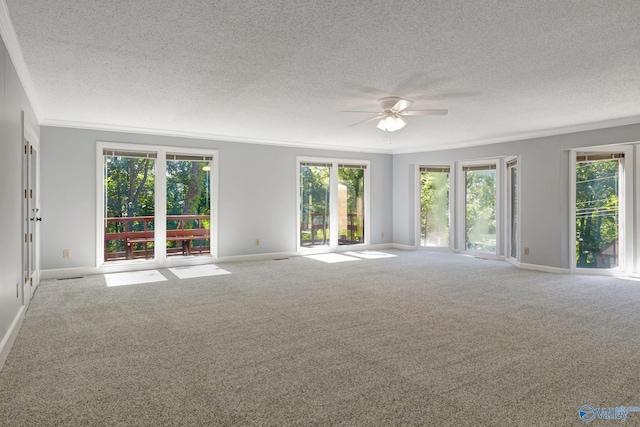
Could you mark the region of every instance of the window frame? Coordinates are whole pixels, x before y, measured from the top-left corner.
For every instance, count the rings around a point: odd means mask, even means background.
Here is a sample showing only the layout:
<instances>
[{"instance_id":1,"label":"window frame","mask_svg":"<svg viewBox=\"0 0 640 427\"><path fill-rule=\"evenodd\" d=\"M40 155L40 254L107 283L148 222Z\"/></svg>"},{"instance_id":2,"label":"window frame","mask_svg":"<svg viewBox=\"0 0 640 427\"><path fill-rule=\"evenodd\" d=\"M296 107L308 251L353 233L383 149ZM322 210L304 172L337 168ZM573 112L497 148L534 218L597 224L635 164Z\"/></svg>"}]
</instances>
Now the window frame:
<instances>
[{"instance_id":1,"label":"window frame","mask_svg":"<svg viewBox=\"0 0 640 427\"><path fill-rule=\"evenodd\" d=\"M570 178L569 249L569 257L570 271L588 274L614 275L619 274L629 274L636 270L634 251L635 242L633 237L634 229L634 167L636 162L640 165L639 159L634 159L634 147L630 145L604 145L570 149ZM609 154L624 153L624 159L621 163L622 171L619 182L619 254L620 252L618 267L609 269L587 268L576 267L576 201L577 196L576 185L577 157L578 153L605 153Z\"/></svg>"},{"instance_id":2,"label":"window frame","mask_svg":"<svg viewBox=\"0 0 640 427\"><path fill-rule=\"evenodd\" d=\"M337 158L296 156L296 249L297 253L309 254L333 251L346 251L369 246L370 242L370 224L371 220L370 193L370 175L371 165L369 160ZM329 245L308 248L301 245L300 234L301 236L301 218L300 171L301 163L308 163L331 164L329 188L330 188L330 212L329 216L330 220L330 240ZM364 234L363 243L348 245L339 245L338 238L338 186L339 182L338 169L340 165L351 166L364 166Z\"/></svg>"},{"instance_id":3,"label":"window frame","mask_svg":"<svg viewBox=\"0 0 640 427\"><path fill-rule=\"evenodd\" d=\"M504 172L505 176L504 183L504 195L505 199L503 217L505 218L504 225L504 255L506 260L511 263L516 265L520 262L522 253L521 234L521 202L522 198L521 183L521 163L520 156L509 156L504 158ZM514 163L517 168L517 179L515 188L517 193L516 206L516 219L517 221L515 233L516 245L516 254L515 258L511 256L511 241L513 231L511 210L512 204L512 195L511 191L512 187L510 169Z\"/></svg>"},{"instance_id":4,"label":"window frame","mask_svg":"<svg viewBox=\"0 0 640 427\"><path fill-rule=\"evenodd\" d=\"M133 266L158 267L182 265L194 265L214 262L218 259L219 247L219 221L218 198L219 156L218 150L201 148L170 146L163 146L127 143L96 141L96 217L97 221L96 232L96 267L101 271L123 271L130 270ZM104 257L104 172L103 165L105 150L142 153L154 153L156 158L154 197L154 209L155 215L154 233L155 249L154 258L149 260L134 260L112 261L105 264ZM210 212L212 217L211 222L211 250L209 255L185 258L181 257L166 257L166 168L167 154L174 155L199 155L212 157L211 164L212 170L210 182L211 200Z\"/></svg>"},{"instance_id":5,"label":"window frame","mask_svg":"<svg viewBox=\"0 0 640 427\"><path fill-rule=\"evenodd\" d=\"M457 204L456 199L456 183L457 169L455 163L433 163L418 165L416 168L416 176L415 180L416 192L415 204L416 208L416 238L415 236L416 247L422 250L453 252L456 246L455 236L456 234L456 208ZM422 189L421 180L422 168L449 168L449 201L448 219L449 223L449 242L448 246L425 246L421 245L422 239L421 219L422 213L421 195Z\"/></svg>"},{"instance_id":6,"label":"window frame","mask_svg":"<svg viewBox=\"0 0 640 427\"><path fill-rule=\"evenodd\" d=\"M457 222L456 226L457 234L457 247L456 252L481 256L489 258L504 259L503 251L504 247L503 242L503 223L502 219L503 207L503 199L502 178L503 162L502 158L486 158L467 161L462 161L457 163L456 173L458 177L456 190L457 196ZM495 253L491 253L467 249L466 242L466 179L464 168L476 166L495 166L496 176L495 189L496 193L495 196L496 204L495 208L496 224L496 249Z\"/></svg>"}]
</instances>

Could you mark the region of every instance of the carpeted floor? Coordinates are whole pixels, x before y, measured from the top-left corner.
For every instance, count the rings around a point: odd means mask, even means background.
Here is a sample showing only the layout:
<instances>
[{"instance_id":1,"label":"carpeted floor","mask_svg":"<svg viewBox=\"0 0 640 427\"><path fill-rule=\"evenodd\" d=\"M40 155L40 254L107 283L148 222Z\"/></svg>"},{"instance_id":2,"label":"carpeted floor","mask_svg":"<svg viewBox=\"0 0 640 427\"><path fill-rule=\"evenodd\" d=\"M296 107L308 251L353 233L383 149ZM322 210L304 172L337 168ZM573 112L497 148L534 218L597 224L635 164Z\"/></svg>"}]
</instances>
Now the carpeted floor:
<instances>
[{"instance_id":1,"label":"carpeted floor","mask_svg":"<svg viewBox=\"0 0 640 427\"><path fill-rule=\"evenodd\" d=\"M231 274L180 280L161 269L169 281L107 288L104 276L44 282L38 290L0 377L0 426L166 425L273 426L308 425L337 426L450 426L582 425L578 411L585 403L600 408L640 405L640 282L599 276L557 275L521 270L503 262L442 253L387 251L398 256L330 264L302 257L282 260L219 264ZM640 424L640 413L629 413L625 426ZM620 421L595 419L590 425L611 425Z\"/></svg>"}]
</instances>

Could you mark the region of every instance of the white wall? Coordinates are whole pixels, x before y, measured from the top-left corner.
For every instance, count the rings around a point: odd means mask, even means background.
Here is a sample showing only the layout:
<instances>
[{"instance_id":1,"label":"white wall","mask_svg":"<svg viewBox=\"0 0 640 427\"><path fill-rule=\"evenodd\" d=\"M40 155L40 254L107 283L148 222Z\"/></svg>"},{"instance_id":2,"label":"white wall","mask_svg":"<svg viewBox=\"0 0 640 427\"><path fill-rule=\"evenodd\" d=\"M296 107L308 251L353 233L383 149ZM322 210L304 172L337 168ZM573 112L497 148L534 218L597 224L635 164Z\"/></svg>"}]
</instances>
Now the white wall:
<instances>
[{"instance_id":1,"label":"white wall","mask_svg":"<svg viewBox=\"0 0 640 427\"><path fill-rule=\"evenodd\" d=\"M96 227L96 141L117 142L219 149L219 258L235 256L296 251L296 156L311 156L371 160L371 244L392 243L392 155L332 151L148 135L42 126L41 132L42 186L41 196L42 228L41 266L44 270L95 267ZM62 258L63 249L71 249L71 258ZM260 238L260 246L255 246L255 238ZM386 235L382 240L381 231Z\"/></svg>"},{"instance_id":2,"label":"white wall","mask_svg":"<svg viewBox=\"0 0 640 427\"><path fill-rule=\"evenodd\" d=\"M519 176L521 187L521 227L520 252L524 246L530 248L530 255L524 256L521 252L521 262L551 267L570 268L569 250L570 234L570 203L569 150L573 148L636 142L640 141L640 124L638 124L563 135L475 147L429 152L395 155L393 162L393 193L394 239L395 243L414 246L415 242L415 191L412 181L416 165L426 165L476 159L520 155Z\"/></svg>"},{"instance_id":3,"label":"white wall","mask_svg":"<svg viewBox=\"0 0 640 427\"><path fill-rule=\"evenodd\" d=\"M20 286L20 295L16 297L16 283L22 283L22 187L22 136L21 111L25 110L25 122L30 125L35 132L39 134L39 127L3 40L0 44L0 96L2 100L0 107L0 222L2 229L0 233L0 352L12 325L21 311L22 303L22 286Z\"/></svg>"}]
</instances>

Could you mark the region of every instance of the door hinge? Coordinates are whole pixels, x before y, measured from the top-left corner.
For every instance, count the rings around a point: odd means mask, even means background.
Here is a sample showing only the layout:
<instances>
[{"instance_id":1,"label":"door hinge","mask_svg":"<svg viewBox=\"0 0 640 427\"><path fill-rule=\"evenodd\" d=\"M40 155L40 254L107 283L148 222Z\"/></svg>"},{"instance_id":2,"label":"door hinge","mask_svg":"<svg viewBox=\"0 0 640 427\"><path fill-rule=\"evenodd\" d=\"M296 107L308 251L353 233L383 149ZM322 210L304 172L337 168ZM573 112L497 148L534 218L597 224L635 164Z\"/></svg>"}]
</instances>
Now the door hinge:
<instances>
[{"instance_id":1,"label":"door hinge","mask_svg":"<svg viewBox=\"0 0 640 427\"><path fill-rule=\"evenodd\" d=\"M29 235L29 242L33 242L33 238L32 240L33 235L31 232Z\"/></svg>"},{"instance_id":2,"label":"door hinge","mask_svg":"<svg viewBox=\"0 0 640 427\"><path fill-rule=\"evenodd\" d=\"M24 149L24 153L26 156L27 152L27 147L25 144Z\"/></svg>"},{"instance_id":3,"label":"door hinge","mask_svg":"<svg viewBox=\"0 0 640 427\"><path fill-rule=\"evenodd\" d=\"M27 243L28 239L27 240L27 235L25 232L24 238L24 242Z\"/></svg>"},{"instance_id":4,"label":"door hinge","mask_svg":"<svg viewBox=\"0 0 640 427\"><path fill-rule=\"evenodd\" d=\"M24 192L24 198L27 199L27 189L25 189Z\"/></svg>"},{"instance_id":5,"label":"door hinge","mask_svg":"<svg viewBox=\"0 0 640 427\"><path fill-rule=\"evenodd\" d=\"M30 146L30 154L33 154L33 146Z\"/></svg>"},{"instance_id":6,"label":"door hinge","mask_svg":"<svg viewBox=\"0 0 640 427\"><path fill-rule=\"evenodd\" d=\"M33 286L33 280L31 277L29 281L30 281L30 286Z\"/></svg>"},{"instance_id":7,"label":"door hinge","mask_svg":"<svg viewBox=\"0 0 640 427\"><path fill-rule=\"evenodd\" d=\"M29 191L29 198L33 198L33 191L31 188Z\"/></svg>"}]
</instances>

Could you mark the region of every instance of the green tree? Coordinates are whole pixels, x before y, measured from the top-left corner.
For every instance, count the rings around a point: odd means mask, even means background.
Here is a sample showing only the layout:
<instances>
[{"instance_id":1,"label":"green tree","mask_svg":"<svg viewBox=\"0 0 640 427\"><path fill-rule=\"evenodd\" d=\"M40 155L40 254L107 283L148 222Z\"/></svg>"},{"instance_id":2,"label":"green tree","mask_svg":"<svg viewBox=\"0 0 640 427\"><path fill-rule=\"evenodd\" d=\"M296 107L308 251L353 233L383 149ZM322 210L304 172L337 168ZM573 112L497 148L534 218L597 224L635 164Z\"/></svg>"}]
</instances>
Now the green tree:
<instances>
[{"instance_id":1,"label":"green tree","mask_svg":"<svg viewBox=\"0 0 640 427\"><path fill-rule=\"evenodd\" d=\"M330 168L323 166L300 166L301 226L301 240L321 239L324 244L328 238L330 191L329 187L330 173ZM324 228L316 230L316 235L312 236L309 231L313 232L313 225L321 225L324 220ZM318 223L313 224L314 221Z\"/></svg>"},{"instance_id":2,"label":"green tree","mask_svg":"<svg viewBox=\"0 0 640 427\"><path fill-rule=\"evenodd\" d=\"M598 259L604 249L613 244L617 244L618 234L618 214L619 209L618 184L620 163L618 159L586 161L576 163L576 265L583 268L610 267L608 262L601 266ZM617 259L613 262L617 264Z\"/></svg>"},{"instance_id":3,"label":"green tree","mask_svg":"<svg viewBox=\"0 0 640 427\"><path fill-rule=\"evenodd\" d=\"M353 234L349 234L349 229L339 230L339 235L349 236L349 240L357 242L361 242L364 234L364 220L363 216L364 206L364 174L365 170L360 168L350 168L346 167L338 169L338 173L339 183L345 186L347 193L347 213L350 214L347 221L352 221L355 228Z\"/></svg>"},{"instance_id":4,"label":"green tree","mask_svg":"<svg viewBox=\"0 0 640 427\"><path fill-rule=\"evenodd\" d=\"M421 172L421 214L420 218L421 224L421 235L424 243L432 240L443 246L448 245L449 225L449 172Z\"/></svg>"},{"instance_id":5,"label":"green tree","mask_svg":"<svg viewBox=\"0 0 640 427\"><path fill-rule=\"evenodd\" d=\"M487 251L495 251L496 247L495 239L496 229L496 171L493 169L489 170L473 170L465 172L466 186L466 228L466 240L468 249L475 249ZM489 236L493 236L492 240Z\"/></svg>"},{"instance_id":6,"label":"green tree","mask_svg":"<svg viewBox=\"0 0 640 427\"><path fill-rule=\"evenodd\" d=\"M153 216L155 204L154 196L155 176L155 159L147 158L112 156L105 156L104 160L105 174L105 209L107 218L127 218L145 216ZM137 231L142 231L145 225L143 221L109 221L106 225L106 232L111 233ZM106 252L124 252L124 240L112 240L107 242ZM147 226L153 229L153 222Z\"/></svg>"}]
</instances>

